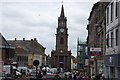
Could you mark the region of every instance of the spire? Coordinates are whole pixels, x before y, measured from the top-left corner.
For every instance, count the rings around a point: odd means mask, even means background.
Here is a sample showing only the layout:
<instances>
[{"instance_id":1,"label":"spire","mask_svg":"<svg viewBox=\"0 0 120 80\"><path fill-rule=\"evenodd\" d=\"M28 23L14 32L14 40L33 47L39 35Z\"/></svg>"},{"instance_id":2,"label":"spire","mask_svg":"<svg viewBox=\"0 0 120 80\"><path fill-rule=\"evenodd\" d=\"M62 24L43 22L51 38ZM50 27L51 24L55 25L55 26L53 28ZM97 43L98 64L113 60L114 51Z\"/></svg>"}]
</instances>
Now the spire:
<instances>
[{"instance_id":1,"label":"spire","mask_svg":"<svg viewBox=\"0 0 120 80\"><path fill-rule=\"evenodd\" d=\"M60 17L65 17L64 14L64 8L62 3L62 5Z\"/></svg>"}]
</instances>

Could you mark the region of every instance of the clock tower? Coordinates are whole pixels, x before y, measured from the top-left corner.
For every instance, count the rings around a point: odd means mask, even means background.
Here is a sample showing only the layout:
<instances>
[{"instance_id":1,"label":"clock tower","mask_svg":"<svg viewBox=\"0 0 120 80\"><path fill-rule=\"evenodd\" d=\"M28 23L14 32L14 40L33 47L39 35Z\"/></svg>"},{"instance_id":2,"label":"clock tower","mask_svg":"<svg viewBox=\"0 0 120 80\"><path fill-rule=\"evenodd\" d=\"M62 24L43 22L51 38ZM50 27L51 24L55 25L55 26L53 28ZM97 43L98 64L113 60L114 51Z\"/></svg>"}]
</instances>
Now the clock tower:
<instances>
[{"instance_id":1,"label":"clock tower","mask_svg":"<svg viewBox=\"0 0 120 80\"><path fill-rule=\"evenodd\" d=\"M67 51L68 49L68 30L67 32L68 28L67 30L67 23L66 25L67 19L64 14L64 9L62 4L62 7L60 17L58 17L58 25L56 37L56 50L59 51Z\"/></svg>"},{"instance_id":2,"label":"clock tower","mask_svg":"<svg viewBox=\"0 0 120 80\"><path fill-rule=\"evenodd\" d=\"M66 71L70 71L71 67L71 51L68 51L68 33L67 22L67 18L66 18L64 13L64 9L63 5L62 5L60 17L58 17L58 26L56 32L56 50L52 50L51 55L51 66L55 68L62 68Z\"/></svg>"}]
</instances>

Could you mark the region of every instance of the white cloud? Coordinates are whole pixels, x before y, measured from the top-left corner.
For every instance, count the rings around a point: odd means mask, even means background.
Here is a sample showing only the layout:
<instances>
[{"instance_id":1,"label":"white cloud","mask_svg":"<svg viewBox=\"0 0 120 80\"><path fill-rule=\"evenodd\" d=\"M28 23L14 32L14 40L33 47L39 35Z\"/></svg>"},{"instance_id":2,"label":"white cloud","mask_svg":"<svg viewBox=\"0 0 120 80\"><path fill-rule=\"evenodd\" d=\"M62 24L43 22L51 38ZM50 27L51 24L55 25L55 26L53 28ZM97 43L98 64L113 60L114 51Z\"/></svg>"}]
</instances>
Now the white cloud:
<instances>
[{"instance_id":1,"label":"white cloud","mask_svg":"<svg viewBox=\"0 0 120 80\"><path fill-rule=\"evenodd\" d=\"M27 39L37 38L40 43L45 47L46 47L46 53L49 54L50 54L51 50L54 49L55 49L56 38L55 33L56 35L56 31L58 20L59 15L60 17L61 7L61 0L55 1L57 0L2 0L2 3L0 3L0 17L1 17L0 21L2 28L2 33L5 37L7 39L14 39L15 37L19 39L22 39L23 37ZM82 0L65 0L63 4L64 5L65 15L67 18L68 29L69 35L69 42L68 46L70 50L71 48L72 53L75 53L72 55L76 55L77 54L76 50L77 44L77 38L80 37L82 41L83 40L86 40L87 36L86 25L87 27L87 19L90 13L93 3L93 1L96 2L96 0L91 1L91 2L87 0L83 2Z\"/></svg>"}]
</instances>

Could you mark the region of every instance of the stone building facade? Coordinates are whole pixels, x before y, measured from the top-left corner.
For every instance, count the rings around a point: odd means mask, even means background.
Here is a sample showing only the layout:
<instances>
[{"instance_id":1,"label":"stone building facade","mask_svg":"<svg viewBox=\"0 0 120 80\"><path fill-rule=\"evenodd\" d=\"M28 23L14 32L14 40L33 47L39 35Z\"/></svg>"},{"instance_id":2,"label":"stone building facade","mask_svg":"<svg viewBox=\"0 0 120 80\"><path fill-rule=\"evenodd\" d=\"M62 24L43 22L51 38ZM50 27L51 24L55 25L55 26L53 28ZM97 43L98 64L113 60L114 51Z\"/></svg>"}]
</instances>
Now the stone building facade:
<instances>
[{"instance_id":1,"label":"stone building facade","mask_svg":"<svg viewBox=\"0 0 120 80\"><path fill-rule=\"evenodd\" d=\"M106 31L105 23L106 25L105 16L105 8L107 4L107 2L98 2L94 4L90 13L90 15L88 19L89 23L87 26L88 34L87 42L88 46L88 52L91 57L89 61L89 63L90 71L88 71L92 74L90 75L94 74L97 75L103 72L103 57L105 53L106 38L105 37L106 32L105 29ZM101 51L96 57L96 54L91 56L90 52L90 48L97 48L101 49Z\"/></svg>"},{"instance_id":2,"label":"stone building facade","mask_svg":"<svg viewBox=\"0 0 120 80\"><path fill-rule=\"evenodd\" d=\"M120 1L118 0L111 0L107 6L106 7L106 37L107 41L106 48L106 53L104 59L104 65L105 71L104 69L105 73L104 72L105 76L105 77L113 80L120 80Z\"/></svg>"},{"instance_id":3,"label":"stone building facade","mask_svg":"<svg viewBox=\"0 0 120 80\"><path fill-rule=\"evenodd\" d=\"M39 63L39 67L42 66L46 65L45 64L45 47L44 47L40 44L38 42L36 38L29 40L25 40L25 38L22 39L24 40L17 40L17 38L14 39L16 40L8 40L9 44L10 44L15 47L15 58L14 56L15 60L14 61L16 62L18 67L22 67L25 66L23 67L33 68L34 66L33 67L33 62L34 60L38 60L40 64Z\"/></svg>"}]
</instances>

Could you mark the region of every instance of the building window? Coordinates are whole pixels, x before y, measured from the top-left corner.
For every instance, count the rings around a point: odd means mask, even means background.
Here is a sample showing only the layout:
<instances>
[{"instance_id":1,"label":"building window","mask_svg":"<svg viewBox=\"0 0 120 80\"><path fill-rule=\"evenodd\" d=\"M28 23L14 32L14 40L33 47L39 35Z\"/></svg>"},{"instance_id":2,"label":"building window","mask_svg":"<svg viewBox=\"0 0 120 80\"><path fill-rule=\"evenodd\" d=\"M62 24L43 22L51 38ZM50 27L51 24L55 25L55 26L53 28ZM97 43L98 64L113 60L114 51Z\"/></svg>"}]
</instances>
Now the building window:
<instances>
[{"instance_id":1,"label":"building window","mask_svg":"<svg viewBox=\"0 0 120 80\"><path fill-rule=\"evenodd\" d=\"M60 44L64 44L64 39L62 38L64 37L60 38Z\"/></svg>"},{"instance_id":2,"label":"building window","mask_svg":"<svg viewBox=\"0 0 120 80\"><path fill-rule=\"evenodd\" d=\"M107 8L107 12L106 16L107 18L106 17L107 21L107 26L109 23L109 7Z\"/></svg>"},{"instance_id":3,"label":"building window","mask_svg":"<svg viewBox=\"0 0 120 80\"><path fill-rule=\"evenodd\" d=\"M118 2L116 0L116 13L115 17L118 17Z\"/></svg>"},{"instance_id":4,"label":"building window","mask_svg":"<svg viewBox=\"0 0 120 80\"><path fill-rule=\"evenodd\" d=\"M19 61L19 56L17 56L17 61Z\"/></svg>"},{"instance_id":5,"label":"building window","mask_svg":"<svg viewBox=\"0 0 120 80\"><path fill-rule=\"evenodd\" d=\"M114 7L113 9L113 3L111 3L111 23L113 20L113 13L114 9L113 11Z\"/></svg>"},{"instance_id":6,"label":"building window","mask_svg":"<svg viewBox=\"0 0 120 80\"><path fill-rule=\"evenodd\" d=\"M107 48L109 48L109 34L107 34Z\"/></svg>"},{"instance_id":7,"label":"building window","mask_svg":"<svg viewBox=\"0 0 120 80\"><path fill-rule=\"evenodd\" d=\"M113 32L111 32L111 47L113 47L114 43Z\"/></svg>"},{"instance_id":8,"label":"building window","mask_svg":"<svg viewBox=\"0 0 120 80\"><path fill-rule=\"evenodd\" d=\"M118 33L118 29L116 29L116 47L118 44L118 38L119 40L118 36L119 38Z\"/></svg>"},{"instance_id":9,"label":"building window","mask_svg":"<svg viewBox=\"0 0 120 80\"><path fill-rule=\"evenodd\" d=\"M19 62L23 61L22 60L21 58L23 57L19 56L17 58L18 63Z\"/></svg>"}]
</instances>

